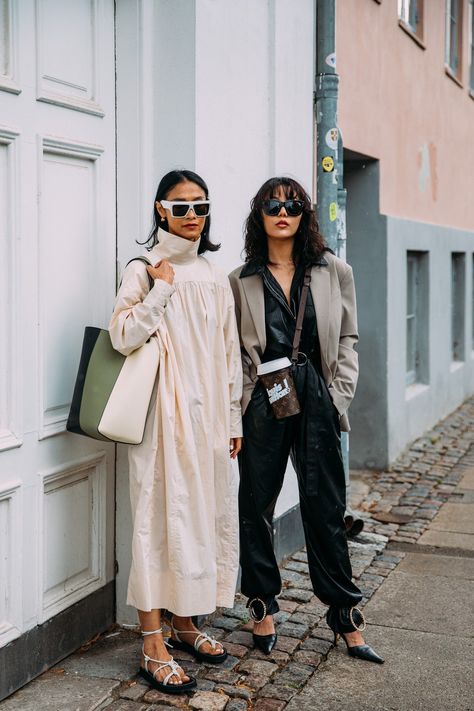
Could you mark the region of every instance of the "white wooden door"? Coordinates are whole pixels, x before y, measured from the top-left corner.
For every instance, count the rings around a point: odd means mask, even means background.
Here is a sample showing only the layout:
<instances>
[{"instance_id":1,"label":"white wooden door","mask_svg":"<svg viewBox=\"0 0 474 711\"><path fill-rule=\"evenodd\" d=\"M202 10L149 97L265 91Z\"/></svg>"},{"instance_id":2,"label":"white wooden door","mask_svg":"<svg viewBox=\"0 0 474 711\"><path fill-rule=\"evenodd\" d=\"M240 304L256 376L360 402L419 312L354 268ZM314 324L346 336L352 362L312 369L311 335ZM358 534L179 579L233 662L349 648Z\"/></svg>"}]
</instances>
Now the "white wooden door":
<instances>
[{"instance_id":1,"label":"white wooden door","mask_svg":"<svg viewBox=\"0 0 474 711\"><path fill-rule=\"evenodd\" d=\"M0 647L113 580L114 447L64 432L79 357L83 328L86 324L107 325L115 291L115 111L114 0L0 0Z\"/></svg>"}]
</instances>

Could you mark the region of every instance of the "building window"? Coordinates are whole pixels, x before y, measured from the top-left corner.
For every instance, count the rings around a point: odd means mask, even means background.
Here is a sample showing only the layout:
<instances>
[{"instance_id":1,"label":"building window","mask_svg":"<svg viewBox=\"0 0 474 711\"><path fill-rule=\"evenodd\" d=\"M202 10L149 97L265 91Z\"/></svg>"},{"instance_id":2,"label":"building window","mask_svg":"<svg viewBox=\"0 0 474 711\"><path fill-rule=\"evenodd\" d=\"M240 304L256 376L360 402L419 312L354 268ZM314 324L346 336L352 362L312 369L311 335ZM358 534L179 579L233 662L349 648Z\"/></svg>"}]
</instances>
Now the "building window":
<instances>
[{"instance_id":1,"label":"building window","mask_svg":"<svg viewBox=\"0 0 474 711\"><path fill-rule=\"evenodd\" d=\"M400 22L404 28L406 28L421 39L423 34L423 0L398 0L398 14Z\"/></svg>"},{"instance_id":2,"label":"building window","mask_svg":"<svg viewBox=\"0 0 474 711\"><path fill-rule=\"evenodd\" d=\"M452 361L457 362L465 361L464 334L465 304L465 253L452 253L451 278L451 337Z\"/></svg>"},{"instance_id":3,"label":"building window","mask_svg":"<svg viewBox=\"0 0 474 711\"><path fill-rule=\"evenodd\" d=\"M445 62L448 69L456 78L461 79L462 34L462 10L463 0L446 0L446 45Z\"/></svg>"},{"instance_id":4,"label":"building window","mask_svg":"<svg viewBox=\"0 0 474 711\"><path fill-rule=\"evenodd\" d=\"M470 85L471 95L474 91L474 0L471 0L470 5L470 24L469 22L470 30Z\"/></svg>"},{"instance_id":5,"label":"building window","mask_svg":"<svg viewBox=\"0 0 474 711\"><path fill-rule=\"evenodd\" d=\"M406 382L408 386L417 383L429 383L428 363L429 311L428 306L429 291L428 252L408 251L407 256L406 341Z\"/></svg>"},{"instance_id":6,"label":"building window","mask_svg":"<svg viewBox=\"0 0 474 711\"><path fill-rule=\"evenodd\" d=\"M472 258L471 282L472 300L471 298L472 320L472 349L474 352L474 255L473 253Z\"/></svg>"}]
</instances>

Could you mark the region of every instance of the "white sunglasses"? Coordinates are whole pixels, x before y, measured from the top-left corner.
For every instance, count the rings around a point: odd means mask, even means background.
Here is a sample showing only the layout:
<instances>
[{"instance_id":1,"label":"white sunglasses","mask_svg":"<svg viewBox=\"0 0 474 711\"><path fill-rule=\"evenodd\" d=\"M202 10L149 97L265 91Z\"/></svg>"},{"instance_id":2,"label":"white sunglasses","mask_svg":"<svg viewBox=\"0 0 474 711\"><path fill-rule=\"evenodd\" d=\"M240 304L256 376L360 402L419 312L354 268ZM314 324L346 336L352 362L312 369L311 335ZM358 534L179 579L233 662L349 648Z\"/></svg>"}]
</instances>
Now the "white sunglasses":
<instances>
[{"instance_id":1,"label":"white sunglasses","mask_svg":"<svg viewBox=\"0 0 474 711\"><path fill-rule=\"evenodd\" d=\"M164 208L169 210L174 218L185 218L192 209L196 217L205 217L209 215L210 211L210 200L202 200L187 202L189 201L171 201L161 200L160 203Z\"/></svg>"}]
</instances>

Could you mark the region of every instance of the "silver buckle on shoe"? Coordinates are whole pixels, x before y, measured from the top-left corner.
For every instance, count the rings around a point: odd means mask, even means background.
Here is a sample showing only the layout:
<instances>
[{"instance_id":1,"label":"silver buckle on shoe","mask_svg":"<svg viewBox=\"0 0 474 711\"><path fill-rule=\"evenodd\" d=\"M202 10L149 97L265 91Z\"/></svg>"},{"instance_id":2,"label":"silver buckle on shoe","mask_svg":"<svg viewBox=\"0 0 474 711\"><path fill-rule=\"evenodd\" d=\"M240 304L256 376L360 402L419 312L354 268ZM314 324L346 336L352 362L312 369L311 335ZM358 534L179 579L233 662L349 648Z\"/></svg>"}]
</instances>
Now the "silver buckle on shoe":
<instances>
[{"instance_id":1,"label":"silver buckle on shoe","mask_svg":"<svg viewBox=\"0 0 474 711\"><path fill-rule=\"evenodd\" d=\"M258 623L262 622L265 618L267 614L267 607L264 601L257 597L256 597L248 601L247 606L249 610L249 614L251 618L254 622ZM261 605L262 614L259 616L257 611L254 608L255 602L257 605Z\"/></svg>"}]
</instances>

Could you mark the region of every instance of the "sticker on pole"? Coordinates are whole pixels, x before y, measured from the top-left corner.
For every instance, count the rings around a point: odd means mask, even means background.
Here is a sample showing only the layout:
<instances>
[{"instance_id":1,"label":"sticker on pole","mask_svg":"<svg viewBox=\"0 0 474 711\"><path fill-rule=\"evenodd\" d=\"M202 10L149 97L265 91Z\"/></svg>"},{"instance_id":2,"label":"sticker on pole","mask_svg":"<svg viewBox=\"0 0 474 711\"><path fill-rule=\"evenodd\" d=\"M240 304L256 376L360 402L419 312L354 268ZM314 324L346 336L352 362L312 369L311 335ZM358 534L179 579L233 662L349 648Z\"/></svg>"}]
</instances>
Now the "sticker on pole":
<instances>
[{"instance_id":1,"label":"sticker on pole","mask_svg":"<svg viewBox=\"0 0 474 711\"><path fill-rule=\"evenodd\" d=\"M334 166L335 166L333 158L330 156L324 156L321 161L323 170L326 172L331 172L334 170Z\"/></svg>"},{"instance_id":2,"label":"sticker on pole","mask_svg":"<svg viewBox=\"0 0 474 711\"><path fill-rule=\"evenodd\" d=\"M336 53L332 53L328 55L325 60L326 64L331 67L334 68L336 67Z\"/></svg>"},{"instance_id":3,"label":"sticker on pole","mask_svg":"<svg viewBox=\"0 0 474 711\"><path fill-rule=\"evenodd\" d=\"M333 202L329 204L329 218L331 222L335 221L337 217L337 202Z\"/></svg>"},{"instance_id":4,"label":"sticker on pole","mask_svg":"<svg viewBox=\"0 0 474 711\"><path fill-rule=\"evenodd\" d=\"M337 149L338 137L338 129L336 128L330 128L326 134L325 139L326 143L331 150L335 150Z\"/></svg>"}]
</instances>

